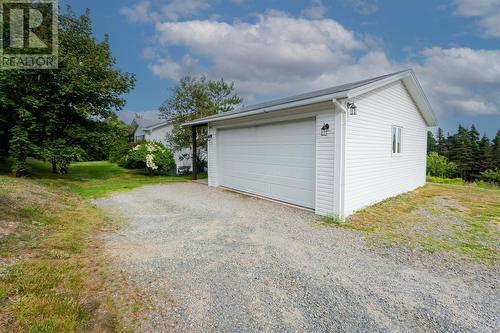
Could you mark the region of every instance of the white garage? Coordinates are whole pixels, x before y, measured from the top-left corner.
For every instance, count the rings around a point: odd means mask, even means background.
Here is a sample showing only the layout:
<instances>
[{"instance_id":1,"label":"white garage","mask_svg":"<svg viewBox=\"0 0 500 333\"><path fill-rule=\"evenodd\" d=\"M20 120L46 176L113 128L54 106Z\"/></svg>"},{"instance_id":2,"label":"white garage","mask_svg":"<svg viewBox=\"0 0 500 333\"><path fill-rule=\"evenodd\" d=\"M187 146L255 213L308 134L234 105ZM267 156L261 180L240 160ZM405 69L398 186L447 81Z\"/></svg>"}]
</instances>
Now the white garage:
<instances>
[{"instance_id":1,"label":"white garage","mask_svg":"<svg viewBox=\"0 0 500 333\"><path fill-rule=\"evenodd\" d=\"M281 122L244 127L221 129L217 135L219 186L231 188L314 209L315 199L315 118L307 119L288 122Z\"/></svg>"},{"instance_id":2,"label":"white garage","mask_svg":"<svg viewBox=\"0 0 500 333\"><path fill-rule=\"evenodd\" d=\"M196 127L208 126L208 186L228 188L280 201L310 209L320 215L335 214L344 217L359 209L392 196L412 190L425 184L427 127L437 125L435 116L413 72L409 70L246 107L189 122L184 125L193 127L193 155L196 151Z\"/></svg>"}]
</instances>

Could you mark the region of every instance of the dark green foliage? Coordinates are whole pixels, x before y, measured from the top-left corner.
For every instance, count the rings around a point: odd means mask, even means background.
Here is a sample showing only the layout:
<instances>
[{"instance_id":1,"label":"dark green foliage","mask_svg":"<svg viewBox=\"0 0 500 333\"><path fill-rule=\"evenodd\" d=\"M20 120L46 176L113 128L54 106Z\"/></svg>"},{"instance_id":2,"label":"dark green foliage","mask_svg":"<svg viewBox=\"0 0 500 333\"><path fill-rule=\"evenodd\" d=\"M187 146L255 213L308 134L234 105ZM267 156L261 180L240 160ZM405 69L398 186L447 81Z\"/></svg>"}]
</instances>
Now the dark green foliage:
<instances>
[{"instance_id":1,"label":"dark green foliage","mask_svg":"<svg viewBox=\"0 0 500 333\"><path fill-rule=\"evenodd\" d=\"M438 129L436 146L432 133L429 132L427 144L428 154L436 152L441 156L456 164L457 168L456 174L448 175L447 177L459 176L464 180L470 181L484 178L482 173L488 170L500 169L500 132L499 130L491 143L489 139L485 134L481 139L478 131L473 124L469 129L459 125L457 133L445 137L443 130L440 128ZM431 174L434 176L443 177L437 174Z\"/></svg>"},{"instance_id":2,"label":"dark green foliage","mask_svg":"<svg viewBox=\"0 0 500 333\"><path fill-rule=\"evenodd\" d=\"M496 168L500 169L500 130L498 131L497 131L496 135L492 142L492 157L493 163Z\"/></svg>"},{"instance_id":3,"label":"dark green foliage","mask_svg":"<svg viewBox=\"0 0 500 333\"><path fill-rule=\"evenodd\" d=\"M69 10L66 14L59 17L59 68L51 70L8 70L0 71L0 152L9 154L14 160L13 170L18 176L27 173L26 158L33 157L47 160L52 163L54 172L66 172L70 162L74 160L107 158L114 140L122 135L124 125L119 123L112 111L122 109L125 102L120 96L132 88L135 81L133 75L120 72L114 68L115 60L111 54L107 36L102 42L97 42L93 36L89 12L79 17Z\"/></svg>"},{"instance_id":4,"label":"dark green foliage","mask_svg":"<svg viewBox=\"0 0 500 333\"><path fill-rule=\"evenodd\" d=\"M477 144L477 150L474 157L474 171L476 176L478 176L477 173L486 170L495 168L492 149L489 138L485 134Z\"/></svg>"},{"instance_id":5,"label":"dark green foliage","mask_svg":"<svg viewBox=\"0 0 500 333\"><path fill-rule=\"evenodd\" d=\"M447 142L444 133L443 129L439 128L438 127L437 140L437 151L440 155L444 156L448 156Z\"/></svg>"},{"instance_id":6,"label":"dark green foliage","mask_svg":"<svg viewBox=\"0 0 500 333\"><path fill-rule=\"evenodd\" d=\"M500 182L500 170L498 169L488 169L488 170L481 172L480 177L481 180L492 183L496 183L499 184Z\"/></svg>"},{"instance_id":7,"label":"dark green foliage","mask_svg":"<svg viewBox=\"0 0 500 333\"><path fill-rule=\"evenodd\" d=\"M197 78L186 76L181 79L178 85L173 88L171 97L160 106L160 113L163 118L173 120L173 128L171 133L167 138L169 146L172 150L177 151L191 146L191 128L180 126L184 123L195 119L229 111L242 102L242 99L234 92L234 83L227 83L222 79L218 81L209 81L205 77ZM198 147L205 147L207 138L206 129L199 127L197 135Z\"/></svg>"},{"instance_id":8,"label":"dark green foliage","mask_svg":"<svg viewBox=\"0 0 500 333\"><path fill-rule=\"evenodd\" d=\"M438 147L438 145L436 140L434 137L433 133L430 131L428 131L427 134L427 153L429 154L432 152L436 152Z\"/></svg>"}]
</instances>

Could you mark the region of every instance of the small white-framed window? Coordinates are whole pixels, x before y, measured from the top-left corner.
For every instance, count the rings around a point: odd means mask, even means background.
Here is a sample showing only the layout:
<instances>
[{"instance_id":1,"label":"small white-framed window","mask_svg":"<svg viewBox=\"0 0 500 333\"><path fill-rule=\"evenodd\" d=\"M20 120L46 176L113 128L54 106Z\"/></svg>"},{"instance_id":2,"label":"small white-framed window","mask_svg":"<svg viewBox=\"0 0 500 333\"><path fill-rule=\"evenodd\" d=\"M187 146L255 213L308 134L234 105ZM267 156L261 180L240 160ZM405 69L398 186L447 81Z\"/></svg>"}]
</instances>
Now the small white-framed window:
<instances>
[{"instance_id":1,"label":"small white-framed window","mask_svg":"<svg viewBox=\"0 0 500 333\"><path fill-rule=\"evenodd\" d=\"M392 126L392 154L394 155L401 154L402 152L402 140L403 128L399 126Z\"/></svg>"}]
</instances>

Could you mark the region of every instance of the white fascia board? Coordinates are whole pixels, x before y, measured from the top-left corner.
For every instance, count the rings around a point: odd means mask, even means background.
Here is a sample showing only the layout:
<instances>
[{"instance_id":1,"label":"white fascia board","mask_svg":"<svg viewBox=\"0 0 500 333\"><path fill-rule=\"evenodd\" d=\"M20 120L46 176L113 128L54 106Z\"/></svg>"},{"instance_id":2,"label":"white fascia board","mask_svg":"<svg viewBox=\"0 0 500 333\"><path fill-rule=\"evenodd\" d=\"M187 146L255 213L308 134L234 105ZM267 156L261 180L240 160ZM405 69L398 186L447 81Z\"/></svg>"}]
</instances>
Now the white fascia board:
<instances>
[{"instance_id":1,"label":"white fascia board","mask_svg":"<svg viewBox=\"0 0 500 333\"><path fill-rule=\"evenodd\" d=\"M348 91L347 98L354 98L397 81L401 80L414 100L428 127L437 126L437 119L427 98L420 84L412 70L409 70L402 73L390 77L386 79L374 82L352 90Z\"/></svg>"},{"instance_id":2,"label":"white fascia board","mask_svg":"<svg viewBox=\"0 0 500 333\"><path fill-rule=\"evenodd\" d=\"M360 87L353 89L349 90L347 94L347 98L354 98L384 86L389 84L403 79L410 75L410 71L406 71L397 75L394 75L385 79L376 81L372 83L364 85Z\"/></svg>"},{"instance_id":3,"label":"white fascia board","mask_svg":"<svg viewBox=\"0 0 500 333\"><path fill-rule=\"evenodd\" d=\"M341 91L340 93L330 94L302 100L282 104L270 107L258 109L246 112L238 113L220 117L212 119L201 119L186 123L182 126L189 126L212 123L218 122L220 121L238 118L277 111L287 109L299 107L333 100L334 99L345 97L346 93Z\"/></svg>"}]
</instances>

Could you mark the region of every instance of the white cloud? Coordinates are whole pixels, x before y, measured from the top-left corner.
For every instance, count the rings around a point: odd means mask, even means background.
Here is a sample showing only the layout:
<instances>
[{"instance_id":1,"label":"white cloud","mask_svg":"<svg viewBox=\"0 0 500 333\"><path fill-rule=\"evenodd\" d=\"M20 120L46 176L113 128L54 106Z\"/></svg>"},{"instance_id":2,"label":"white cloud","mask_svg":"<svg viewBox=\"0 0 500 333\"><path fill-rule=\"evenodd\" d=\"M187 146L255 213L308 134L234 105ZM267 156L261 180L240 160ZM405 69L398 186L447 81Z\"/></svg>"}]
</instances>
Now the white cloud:
<instances>
[{"instance_id":1,"label":"white cloud","mask_svg":"<svg viewBox=\"0 0 500 333\"><path fill-rule=\"evenodd\" d=\"M199 74L202 70L197 60L190 55L186 54L182 58L180 63L178 63L174 60L168 56L161 59L157 62L149 66L150 70L157 76L164 79L172 80L177 81L184 75L192 73L195 74Z\"/></svg>"},{"instance_id":2,"label":"white cloud","mask_svg":"<svg viewBox=\"0 0 500 333\"><path fill-rule=\"evenodd\" d=\"M142 51L141 56L142 58L147 59L154 59L156 56L156 50L152 47L145 47Z\"/></svg>"},{"instance_id":3,"label":"white cloud","mask_svg":"<svg viewBox=\"0 0 500 333\"><path fill-rule=\"evenodd\" d=\"M455 114L480 115L500 115L500 58L500 50L475 50L468 48L452 48L446 49L436 47L423 50L424 62L414 66L418 76L435 109L438 113L450 115Z\"/></svg>"},{"instance_id":4,"label":"white cloud","mask_svg":"<svg viewBox=\"0 0 500 333\"><path fill-rule=\"evenodd\" d=\"M176 80L189 73L195 75L203 74L215 79L222 77L228 81L234 81L239 92L245 99L246 104L261 100L314 90L375 76L410 67L414 68L437 114L457 115L462 114L473 115L500 114L500 50L477 50L466 48L429 48L422 51L420 62L408 63L399 63L390 60L377 42L370 38L364 38L331 19L310 19L293 17L281 12L269 11L252 23L235 22L229 23L212 20L193 20L178 22L157 22L155 26L160 48L181 47L188 51L180 61L166 57L150 65L152 72L163 79ZM203 59L202 66L196 59Z\"/></svg>"},{"instance_id":5,"label":"white cloud","mask_svg":"<svg viewBox=\"0 0 500 333\"><path fill-rule=\"evenodd\" d=\"M153 2L144 0L131 7L123 7L119 12L133 22L158 22L163 20L176 21L182 18L186 18L194 16L210 6L209 2L201 0L173 0L166 4L160 4L157 2Z\"/></svg>"},{"instance_id":6,"label":"white cloud","mask_svg":"<svg viewBox=\"0 0 500 333\"><path fill-rule=\"evenodd\" d=\"M149 1L142 1L137 4L131 8L127 7L125 7L121 8L120 13L129 19L130 21L135 22L146 22L150 20L151 19L149 11L150 5Z\"/></svg>"},{"instance_id":7,"label":"white cloud","mask_svg":"<svg viewBox=\"0 0 500 333\"><path fill-rule=\"evenodd\" d=\"M348 81L366 76L368 72L355 71L356 77L346 74L341 76L336 74L348 68L353 68L358 64L370 69L369 73L380 74L387 70L387 62L383 53L376 51L367 51L364 41L356 37L355 33L346 29L336 21L330 19L312 20L291 17L281 12L271 11L262 16L254 23L229 23L213 21L203 21L165 22L156 24L159 41L163 47L180 46L187 48L191 53L208 60L209 68L204 70L210 74L234 81L244 94L270 95L301 92L310 89L322 88L336 83ZM370 67L367 58L377 62L377 66ZM364 51L360 57L355 54Z\"/></svg>"},{"instance_id":8,"label":"white cloud","mask_svg":"<svg viewBox=\"0 0 500 333\"><path fill-rule=\"evenodd\" d=\"M454 14L458 16L477 18L478 22L477 23L486 37L500 37L500 0L454 0L455 9Z\"/></svg>"},{"instance_id":9,"label":"white cloud","mask_svg":"<svg viewBox=\"0 0 500 333\"><path fill-rule=\"evenodd\" d=\"M312 6L303 10L302 14L313 19L319 19L324 17L326 13L326 9L324 5L322 0L311 0Z\"/></svg>"},{"instance_id":10,"label":"white cloud","mask_svg":"<svg viewBox=\"0 0 500 333\"><path fill-rule=\"evenodd\" d=\"M209 7L209 3L207 1L199 0L172 0L169 4L162 6L161 11L162 13L167 19L175 21L181 18L190 17Z\"/></svg>"},{"instance_id":11,"label":"white cloud","mask_svg":"<svg viewBox=\"0 0 500 333\"><path fill-rule=\"evenodd\" d=\"M344 3L349 7L350 7L356 12L362 15L369 15L375 13L378 9L378 7L374 0L344 0Z\"/></svg>"}]
</instances>

